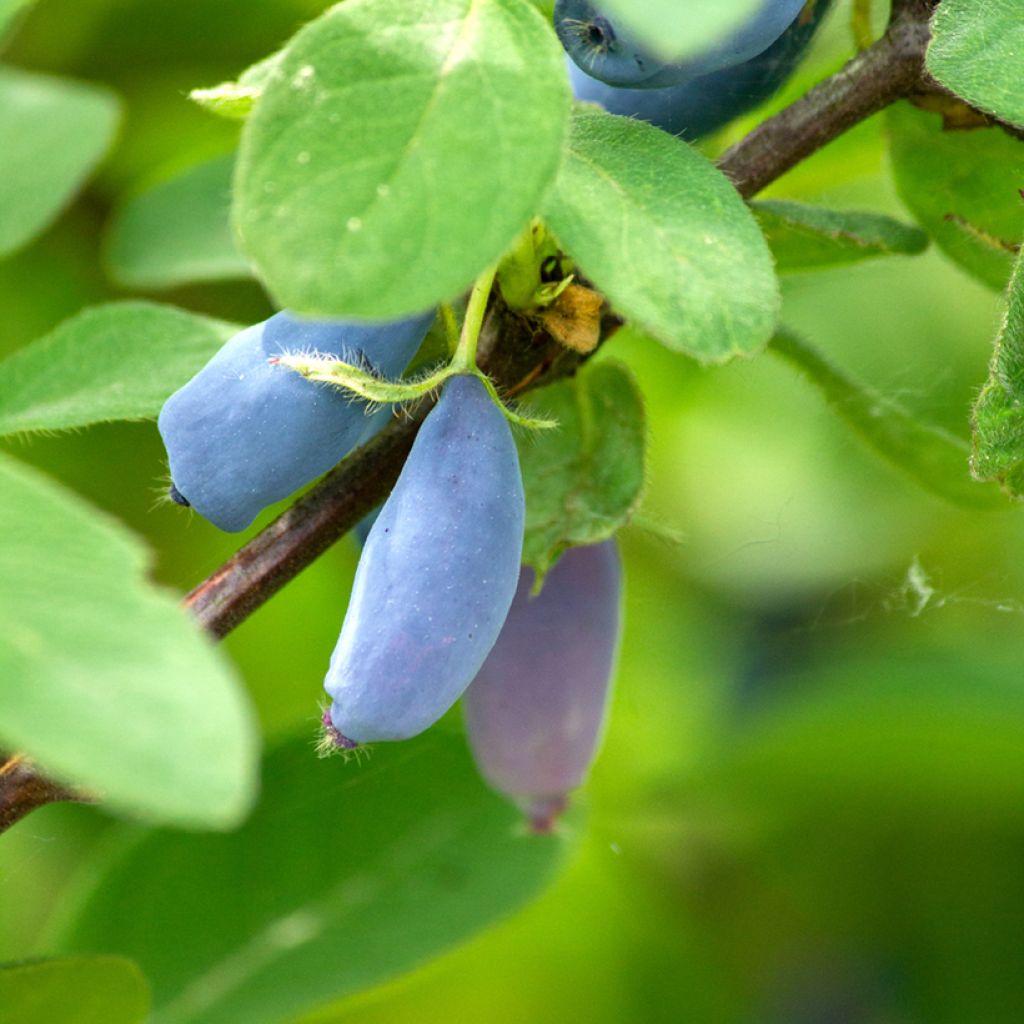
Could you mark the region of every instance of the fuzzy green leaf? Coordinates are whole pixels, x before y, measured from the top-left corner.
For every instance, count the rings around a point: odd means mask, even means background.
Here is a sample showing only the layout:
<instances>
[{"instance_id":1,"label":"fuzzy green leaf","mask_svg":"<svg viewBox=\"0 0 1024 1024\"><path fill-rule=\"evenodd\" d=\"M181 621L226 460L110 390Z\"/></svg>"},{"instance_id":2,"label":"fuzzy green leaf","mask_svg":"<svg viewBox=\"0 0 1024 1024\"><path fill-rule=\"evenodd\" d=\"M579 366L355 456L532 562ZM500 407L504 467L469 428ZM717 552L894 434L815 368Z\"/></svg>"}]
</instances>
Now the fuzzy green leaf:
<instances>
[{"instance_id":1,"label":"fuzzy green leaf","mask_svg":"<svg viewBox=\"0 0 1024 1024\"><path fill-rule=\"evenodd\" d=\"M0 459L0 680L0 748L26 752L51 775L98 794L109 806L156 821L199 827L228 827L240 821L253 800L256 780L256 724L229 662L187 617L174 598L146 583L147 552L129 532L53 482L7 457Z\"/></svg>"},{"instance_id":2,"label":"fuzzy green leaf","mask_svg":"<svg viewBox=\"0 0 1024 1024\"><path fill-rule=\"evenodd\" d=\"M109 226L106 241L107 264L112 278L123 287L144 289L176 287L183 284L249 277L251 270L238 251L230 222L231 185L235 156L229 155L196 165L133 198L118 211Z\"/></svg>"},{"instance_id":3,"label":"fuzzy green leaf","mask_svg":"<svg viewBox=\"0 0 1024 1024\"><path fill-rule=\"evenodd\" d=\"M364 765L314 757L309 735L280 747L264 762L264 792L255 813L237 833L217 836L154 832L134 843L87 895L60 945L77 950L117 948L137 960L154 986L154 1024L271 1024L412 969L534 898L562 861L571 833L571 824L560 835L528 836L517 823L518 811L488 789L476 774L463 739L437 730L403 744L380 744Z\"/></svg>"},{"instance_id":4,"label":"fuzzy green leaf","mask_svg":"<svg viewBox=\"0 0 1024 1024\"><path fill-rule=\"evenodd\" d=\"M932 37L926 56L927 69L945 86L974 106L1002 120L1024 127L1024 11L1019 0L942 0L932 20Z\"/></svg>"},{"instance_id":5,"label":"fuzzy green leaf","mask_svg":"<svg viewBox=\"0 0 1024 1024\"><path fill-rule=\"evenodd\" d=\"M110 956L97 956L34 961L0 966L0 1020L7 1024L140 1024L147 1018L150 1002L147 984L136 966L128 960Z\"/></svg>"},{"instance_id":6,"label":"fuzzy green leaf","mask_svg":"<svg viewBox=\"0 0 1024 1024\"><path fill-rule=\"evenodd\" d=\"M0 67L0 139L5 140L0 150L0 257L14 251L44 231L70 201L111 144L120 114L119 100L109 90L92 85Z\"/></svg>"},{"instance_id":7,"label":"fuzzy green leaf","mask_svg":"<svg viewBox=\"0 0 1024 1024\"><path fill-rule=\"evenodd\" d=\"M780 271L797 271L845 264L888 255L914 255L926 250L929 242L927 234L915 227L907 225L887 216L867 211L837 210L787 200L769 200L751 204L755 215L764 233Z\"/></svg>"},{"instance_id":8,"label":"fuzzy green leaf","mask_svg":"<svg viewBox=\"0 0 1024 1024\"><path fill-rule=\"evenodd\" d=\"M533 216L558 167L570 102L561 49L549 26L527 0L347 0L305 27L284 50L279 74L272 75L244 128L237 172L234 214L242 243L280 305L316 315L390 319L423 310L460 293L485 267L497 261Z\"/></svg>"},{"instance_id":9,"label":"fuzzy green leaf","mask_svg":"<svg viewBox=\"0 0 1024 1024\"><path fill-rule=\"evenodd\" d=\"M619 312L661 343L705 362L722 362L736 355L758 352L770 340L779 306L779 294L769 249L753 216L727 179L693 148L652 126L581 105L576 108L566 160L546 203L544 217L562 245Z\"/></svg>"},{"instance_id":10,"label":"fuzzy green leaf","mask_svg":"<svg viewBox=\"0 0 1024 1024\"><path fill-rule=\"evenodd\" d=\"M565 547L595 543L607 539L628 522L639 501L643 487L646 429L642 396L630 372L618 363L602 362L587 369L568 381L555 384L531 396L530 411L556 419L559 428L520 437L519 454L526 496L527 516L522 561L533 567L539 580L554 564Z\"/></svg>"},{"instance_id":11,"label":"fuzzy green leaf","mask_svg":"<svg viewBox=\"0 0 1024 1024\"><path fill-rule=\"evenodd\" d=\"M34 431L67 429L104 421L155 418L166 398L195 374L239 327L172 307L147 302L127 301L89 308L0 362L0 435Z\"/></svg>"},{"instance_id":12,"label":"fuzzy green leaf","mask_svg":"<svg viewBox=\"0 0 1024 1024\"><path fill-rule=\"evenodd\" d=\"M999 480L1009 493L1018 498L1024 496L1024 255L1018 259L1008 291L1006 314L994 349L987 382L979 395L974 408L974 444L971 469L979 480Z\"/></svg>"}]
</instances>

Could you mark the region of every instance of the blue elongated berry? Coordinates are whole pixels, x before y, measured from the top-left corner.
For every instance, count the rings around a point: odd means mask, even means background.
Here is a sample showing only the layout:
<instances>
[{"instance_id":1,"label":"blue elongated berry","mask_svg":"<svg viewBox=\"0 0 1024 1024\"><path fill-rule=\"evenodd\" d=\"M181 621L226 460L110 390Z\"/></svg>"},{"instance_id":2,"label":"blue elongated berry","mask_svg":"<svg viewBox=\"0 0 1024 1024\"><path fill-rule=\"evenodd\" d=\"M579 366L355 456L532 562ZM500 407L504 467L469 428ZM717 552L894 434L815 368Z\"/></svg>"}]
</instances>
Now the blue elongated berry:
<instances>
[{"instance_id":1,"label":"blue elongated berry","mask_svg":"<svg viewBox=\"0 0 1024 1024\"><path fill-rule=\"evenodd\" d=\"M195 377L167 399L157 422L168 453L172 483L171 499L190 506L223 531L238 531L247 527L262 509L286 497L331 468L349 452L382 427L388 414L385 409L368 416L366 405L327 385L316 384L270 361L286 352L314 351L372 367L385 376L399 376L418 349L433 319L433 313L387 324L371 325L339 321L308 321L283 312L236 334Z\"/></svg>"},{"instance_id":2,"label":"blue elongated berry","mask_svg":"<svg viewBox=\"0 0 1024 1024\"><path fill-rule=\"evenodd\" d=\"M585 779L596 751L606 708L620 627L621 567L615 541L568 550L546 577L540 594L532 597L533 571L524 566L513 604L497 642L463 699L469 742L481 773L495 789L519 802L537 831L546 831L567 803L567 795Z\"/></svg>"},{"instance_id":3,"label":"blue elongated berry","mask_svg":"<svg viewBox=\"0 0 1024 1024\"><path fill-rule=\"evenodd\" d=\"M557 0L554 13L556 31L565 49L576 64L590 76L613 86L642 89L673 86L747 61L769 48L798 16L808 0L762 0L752 15L716 44L677 62L666 62L654 54L619 21L605 14L598 5L586 0Z\"/></svg>"},{"instance_id":4,"label":"blue elongated berry","mask_svg":"<svg viewBox=\"0 0 1024 1024\"><path fill-rule=\"evenodd\" d=\"M811 0L805 16L798 17L768 49L746 62L674 86L655 89L617 88L588 75L567 57L572 86L577 99L597 103L610 113L644 120L670 133L692 140L707 135L764 102L780 88L795 70L831 5L832 0Z\"/></svg>"},{"instance_id":5,"label":"blue elongated berry","mask_svg":"<svg viewBox=\"0 0 1024 1024\"><path fill-rule=\"evenodd\" d=\"M446 384L440 400L424 421L398 481L371 529L361 555L346 616L324 685L332 700L329 733L339 746L408 738L425 730L450 708L473 679L498 636L517 587L524 526L524 497L517 453L507 421L477 377L457 375Z\"/></svg>"}]
</instances>

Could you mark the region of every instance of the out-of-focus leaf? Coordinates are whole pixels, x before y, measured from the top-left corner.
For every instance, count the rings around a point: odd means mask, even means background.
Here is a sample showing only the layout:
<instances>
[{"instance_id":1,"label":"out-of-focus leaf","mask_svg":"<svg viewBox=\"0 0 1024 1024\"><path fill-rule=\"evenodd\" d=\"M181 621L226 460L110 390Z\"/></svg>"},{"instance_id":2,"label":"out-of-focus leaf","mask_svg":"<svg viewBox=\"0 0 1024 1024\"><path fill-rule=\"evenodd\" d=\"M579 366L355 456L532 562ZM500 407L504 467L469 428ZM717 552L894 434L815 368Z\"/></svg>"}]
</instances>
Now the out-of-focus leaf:
<instances>
[{"instance_id":1,"label":"out-of-focus leaf","mask_svg":"<svg viewBox=\"0 0 1024 1024\"><path fill-rule=\"evenodd\" d=\"M1024 15L1019 0L943 0L932 19L932 37L926 56L928 70L945 86L971 104L1002 120L1024 127Z\"/></svg>"},{"instance_id":2,"label":"out-of-focus leaf","mask_svg":"<svg viewBox=\"0 0 1024 1024\"><path fill-rule=\"evenodd\" d=\"M884 215L865 211L836 210L785 200L767 200L751 204L755 215L764 232L779 271L805 270L844 264L887 255L915 255L928 247L928 236L921 230Z\"/></svg>"},{"instance_id":3,"label":"out-of-focus leaf","mask_svg":"<svg viewBox=\"0 0 1024 1024\"><path fill-rule=\"evenodd\" d=\"M249 277L250 269L238 251L230 224L231 183L235 157L231 155L198 164L130 200L115 216L108 229L106 256L111 275L117 283L130 288L169 288L188 283Z\"/></svg>"},{"instance_id":4,"label":"out-of-focus leaf","mask_svg":"<svg viewBox=\"0 0 1024 1024\"><path fill-rule=\"evenodd\" d=\"M30 6L36 0L0 0L0 41L15 23L17 16Z\"/></svg>"},{"instance_id":5,"label":"out-of-focus leaf","mask_svg":"<svg viewBox=\"0 0 1024 1024\"><path fill-rule=\"evenodd\" d=\"M136 966L128 960L110 956L59 959L0 965L0 1020L5 1024L142 1024L148 1013L150 1001L146 982Z\"/></svg>"},{"instance_id":6,"label":"out-of-focus leaf","mask_svg":"<svg viewBox=\"0 0 1024 1024\"><path fill-rule=\"evenodd\" d=\"M772 350L805 373L820 390L831 407L873 450L928 490L954 503L968 507L989 508L1005 506L1007 501L997 488L972 480L968 470L969 444L940 428L919 421L897 403L874 392L846 376L794 333L780 330L771 343Z\"/></svg>"},{"instance_id":7,"label":"out-of-focus leaf","mask_svg":"<svg viewBox=\"0 0 1024 1024\"><path fill-rule=\"evenodd\" d=\"M663 344L708 363L761 350L771 337L779 304L778 286L767 245L753 215L725 177L707 159L681 141L649 125L580 105L575 111L568 151L555 185L545 203L544 216L559 241L587 276L625 317Z\"/></svg>"},{"instance_id":8,"label":"out-of-focus leaf","mask_svg":"<svg viewBox=\"0 0 1024 1024\"><path fill-rule=\"evenodd\" d=\"M527 516L522 562L534 567L538 583L566 547L605 541L629 520L639 501L643 487L646 429L642 396L632 375L621 365L605 362L593 366L568 381L553 385L531 397L531 407L558 422L558 429L522 435L518 444L526 498Z\"/></svg>"},{"instance_id":9,"label":"out-of-focus leaf","mask_svg":"<svg viewBox=\"0 0 1024 1024\"><path fill-rule=\"evenodd\" d=\"M242 819L254 797L257 765L255 723L230 664L188 618L174 598L145 582L147 553L133 536L74 495L8 457L0 459L0 676L0 748L23 751L39 762L47 773L94 792L113 807L155 821L199 827L229 827Z\"/></svg>"},{"instance_id":10,"label":"out-of-focus leaf","mask_svg":"<svg viewBox=\"0 0 1024 1024\"><path fill-rule=\"evenodd\" d=\"M0 154L0 256L9 254L46 229L76 193L111 144L121 111L118 99L109 90L92 85L0 67Z\"/></svg>"},{"instance_id":11,"label":"out-of-focus leaf","mask_svg":"<svg viewBox=\"0 0 1024 1024\"><path fill-rule=\"evenodd\" d=\"M234 216L242 244L280 305L310 314L386 320L418 312L458 295L487 266L497 261L535 214L560 162L570 103L562 50L549 26L526 0L347 0L309 24L287 45L278 72L271 75L243 130L236 181Z\"/></svg>"},{"instance_id":12,"label":"out-of-focus leaf","mask_svg":"<svg viewBox=\"0 0 1024 1024\"><path fill-rule=\"evenodd\" d=\"M1024 206L1019 191L1024 180L1024 146L1000 128L990 128L943 132L941 118L903 103L889 109L887 113L893 174L899 195L920 225L931 235L942 250L968 272L991 287L1003 290L1011 273L1015 249L1024 236Z\"/></svg>"},{"instance_id":13,"label":"out-of-focus leaf","mask_svg":"<svg viewBox=\"0 0 1024 1024\"><path fill-rule=\"evenodd\" d=\"M237 833L215 837L155 831L133 844L87 896L60 945L72 950L117 949L137 959L154 986L154 1024L266 1024L370 986L416 966L522 905L538 893L563 858L567 836L529 836L518 826L518 812L479 781L462 738L436 731L407 743L376 747L366 765L316 759L308 736L286 744L268 757L264 769L264 794L253 816Z\"/></svg>"},{"instance_id":14,"label":"out-of-focus leaf","mask_svg":"<svg viewBox=\"0 0 1024 1024\"><path fill-rule=\"evenodd\" d=\"M0 435L43 430L60 430L104 421L155 418L167 397L194 375L239 327L172 307L147 302L127 301L90 308L58 326L53 332L21 349L0 364Z\"/></svg>"},{"instance_id":15,"label":"out-of-focus leaf","mask_svg":"<svg viewBox=\"0 0 1024 1024\"><path fill-rule=\"evenodd\" d=\"M1024 690L1014 661L980 651L941 650L908 643L909 623L893 647L875 647L867 652L833 647L826 658L774 682L784 693L751 717L723 752L721 763L708 773L759 800L777 800L795 806L814 800L841 801L858 800L870 807L895 804L915 808L958 808L958 813L1010 815L1024 821L1024 747L1019 740L1024 724Z\"/></svg>"},{"instance_id":16,"label":"out-of-focus leaf","mask_svg":"<svg viewBox=\"0 0 1024 1024\"><path fill-rule=\"evenodd\" d=\"M973 472L979 480L999 480L1010 494L1018 498L1024 495L1024 255L1018 259L1008 291L1006 312L990 365L989 377L976 402L974 409L974 443L971 466Z\"/></svg>"}]
</instances>

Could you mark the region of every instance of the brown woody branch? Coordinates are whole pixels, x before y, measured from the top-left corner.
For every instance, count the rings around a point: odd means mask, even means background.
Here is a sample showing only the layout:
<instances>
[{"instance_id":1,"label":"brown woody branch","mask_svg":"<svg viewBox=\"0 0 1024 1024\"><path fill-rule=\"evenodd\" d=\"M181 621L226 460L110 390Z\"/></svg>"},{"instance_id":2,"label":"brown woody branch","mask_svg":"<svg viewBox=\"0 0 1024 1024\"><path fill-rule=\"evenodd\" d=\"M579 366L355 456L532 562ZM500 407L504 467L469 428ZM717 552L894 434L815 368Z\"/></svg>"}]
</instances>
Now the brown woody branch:
<instances>
[{"instance_id":1,"label":"brown woody branch","mask_svg":"<svg viewBox=\"0 0 1024 1024\"><path fill-rule=\"evenodd\" d=\"M0 833L11 827L32 811L48 803L62 801L88 802L89 798L82 794L77 794L39 774L28 759L21 755L6 755L0 751Z\"/></svg>"},{"instance_id":2,"label":"brown woody branch","mask_svg":"<svg viewBox=\"0 0 1024 1024\"><path fill-rule=\"evenodd\" d=\"M750 198L818 150L870 116L919 89L925 75L924 56L929 37L929 20L933 4L928 0L909 0L894 6L893 18L886 35L784 110L761 124L719 158L719 166L745 198Z\"/></svg>"},{"instance_id":3,"label":"brown woody branch","mask_svg":"<svg viewBox=\"0 0 1024 1024\"><path fill-rule=\"evenodd\" d=\"M385 498L394 483L430 405L428 399L353 454L184 598L184 603L202 627L217 639L226 635L289 582ZM723 155L718 164L744 198L750 198L803 160L885 106L919 91L934 91L936 85L924 75L924 55L933 0L893 0L893 17L886 35L785 110L767 120ZM490 310L481 347L481 365L511 397L572 373L581 359L561 347L535 322L509 312L496 298ZM81 799L76 794L36 774L25 759L0 757L0 833L35 808L52 801ZM610 314L603 322L602 341L620 325Z\"/></svg>"}]
</instances>

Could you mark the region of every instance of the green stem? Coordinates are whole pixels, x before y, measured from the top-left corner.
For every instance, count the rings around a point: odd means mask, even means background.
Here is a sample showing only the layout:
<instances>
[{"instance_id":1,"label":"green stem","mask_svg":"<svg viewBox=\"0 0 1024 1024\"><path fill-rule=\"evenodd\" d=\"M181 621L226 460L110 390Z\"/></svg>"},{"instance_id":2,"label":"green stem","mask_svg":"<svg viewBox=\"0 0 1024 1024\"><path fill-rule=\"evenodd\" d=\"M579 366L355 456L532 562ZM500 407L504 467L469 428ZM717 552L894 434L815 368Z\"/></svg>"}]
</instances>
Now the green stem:
<instances>
[{"instance_id":1,"label":"green stem","mask_svg":"<svg viewBox=\"0 0 1024 1024\"><path fill-rule=\"evenodd\" d=\"M453 369L458 372L477 372L476 365L477 346L497 268L492 266L479 276L474 284L464 318L460 340L451 364Z\"/></svg>"},{"instance_id":2,"label":"green stem","mask_svg":"<svg viewBox=\"0 0 1024 1024\"><path fill-rule=\"evenodd\" d=\"M477 346L496 272L493 266L479 277L474 285L466 311L457 348L449 364L419 378L396 381L383 380L368 372L339 360L301 354L285 354L272 359L271 363L285 367L311 380L331 384L357 395L372 404L398 404L416 400L440 388L451 376L469 374L477 377L510 422L529 429L551 429L558 423L546 418L534 418L517 414L503 402L493 383L476 365Z\"/></svg>"}]
</instances>

